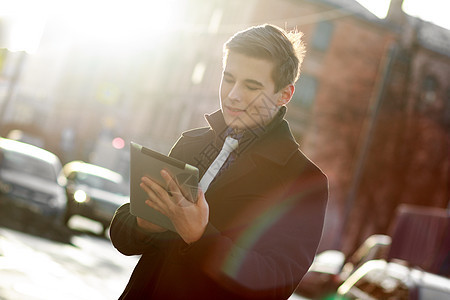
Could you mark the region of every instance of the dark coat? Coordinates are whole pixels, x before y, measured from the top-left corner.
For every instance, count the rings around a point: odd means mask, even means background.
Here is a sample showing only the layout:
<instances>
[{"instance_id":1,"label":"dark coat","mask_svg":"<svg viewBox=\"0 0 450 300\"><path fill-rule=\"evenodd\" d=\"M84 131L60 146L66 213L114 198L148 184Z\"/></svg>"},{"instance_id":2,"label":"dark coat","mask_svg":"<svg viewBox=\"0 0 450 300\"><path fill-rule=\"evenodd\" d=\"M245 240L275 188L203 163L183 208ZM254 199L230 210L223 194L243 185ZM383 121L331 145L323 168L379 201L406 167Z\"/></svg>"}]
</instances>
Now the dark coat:
<instances>
[{"instance_id":1,"label":"dark coat","mask_svg":"<svg viewBox=\"0 0 450 300\"><path fill-rule=\"evenodd\" d=\"M171 232L151 234L144 243L135 238L137 228L135 217L130 214L128 203L120 208L113 219L110 232L113 244L122 253L128 255L142 254L121 299L288 299L313 261L321 236L328 194L327 177L299 149L283 116L284 112L268 127L247 135L240 144L237 159L229 168L213 181L205 195L210 210L209 223L202 238L189 246L175 233ZM226 126L220 111L207 117L211 127L203 128L185 132L172 149L170 155L198 167L202 176L223 144L223 136Z\"/></svg>"}]
</instances>

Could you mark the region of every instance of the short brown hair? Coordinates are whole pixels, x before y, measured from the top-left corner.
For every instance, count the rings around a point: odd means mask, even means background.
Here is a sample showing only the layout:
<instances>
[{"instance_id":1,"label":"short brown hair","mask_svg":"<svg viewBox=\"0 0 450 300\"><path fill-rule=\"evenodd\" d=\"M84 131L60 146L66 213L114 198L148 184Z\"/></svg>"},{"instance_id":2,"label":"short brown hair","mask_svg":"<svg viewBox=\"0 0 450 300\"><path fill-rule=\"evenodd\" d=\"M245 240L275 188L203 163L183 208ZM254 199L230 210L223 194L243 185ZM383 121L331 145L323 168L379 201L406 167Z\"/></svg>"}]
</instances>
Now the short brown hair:
<instances>
[{"instance_id":1,"label":"short brown hair","mask_svg":"<svg viewBox=\"0 0 450 300\"><path fill-rule=\"evenodd\" d=\"M274 68L272 72L272 78L275 84L275 92L277 92L289 84L293 84L297 81L300 74L300 67L305 54L305 47L302 39L303 33L296 30L288 32L276 26L268 24L255 26L239 32L232 36L224 45L224 57L224 65L230 51L234 51L246 55L258 58L267 59L274 63Z\"/></svg>"}]
</instances>

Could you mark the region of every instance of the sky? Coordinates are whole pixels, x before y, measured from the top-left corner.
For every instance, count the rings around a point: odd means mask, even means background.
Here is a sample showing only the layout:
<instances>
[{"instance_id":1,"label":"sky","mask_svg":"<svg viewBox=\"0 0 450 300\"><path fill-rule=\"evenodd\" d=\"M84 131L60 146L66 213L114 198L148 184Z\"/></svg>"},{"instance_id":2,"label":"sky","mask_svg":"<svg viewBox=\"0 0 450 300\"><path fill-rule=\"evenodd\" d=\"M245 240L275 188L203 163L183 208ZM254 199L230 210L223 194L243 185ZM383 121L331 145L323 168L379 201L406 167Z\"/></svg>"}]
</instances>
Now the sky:
<instances>
[{"instance_id":1,"label":"sky","mask_svg":"<svg viewBox=\"0 0 450 300\"><path fill-rule=\"evenodd\" d=\"M404 0L403 8L406 13L434 23L450 30L450 17L448 17L448 13L450 6L449 0ZM54 6L57 4L74 2L70 0L0 0L0 7L2 7L0 14L8 12L8 7L17 7L26 8L31 6L36 7L37 4ZM390 0L355 0L365 6L376 15L381 18L385 17L389 6ZM89 3L104 2L104 1L90 0ZM143 0L133 0L138 2Z\"/></svg>"},{"instance_id":2,"label":"sky","mask_svg":"<svg viewBox=\"0 0 450 300\"><path fill-rule=\"evenodd\" d=\"M447 0L404 0L403 5L403 10L409 15L421 18L422 19L428 21L445 28L450 29L450 16L449 18L448 13L450 6L450 2ZM371 11L380 18L384 18L386 16L388 8L389 8L390 0L355 0L357 1Z\"/></svg>"},{"instance_id":3,"label":"sky","mask_svg":"<svg viewBox=\"0 0 450 300\"><path fill-rule=\"evenodd\" d=\"M93 37L97 35L107 38L109 33L115 39L124 38L131 38L125 26L121 26L124 22L138 34L144 34L137 29L146 30L150 28L154 29L156 35L160 28L166 29L171 25L169 21L176 16L176 12L180 10L180 4L184 0L114 0L0 0L0 17L14 18L14 26L9 30L10 34L5 39L9 49L13 51L23 49L31 54L36 50L45 25L46 15L51 11L56 12L63 17L66 24L72 24L70 30L74 30L76 34ZM450 30L450 18L448 12L449 0L403 0L403 10L408 14L436 24ZM389 8L390 0L356 0L381 19L385 17ZM157 4L158 9L133 9L133 7L138 8L145 4L154 8ZM143 20L148 23L146 27L136 26ZM122 15L123 22L117 22L116 15ZM178 9L174 9L172 3L176 1ZM83 22L79 22L79 15L83 15ZM103 17L102 22L98 22L99 15ZM129 14L133 18L124 18ZM141 4L134 6L130 3ZM123 14L123 10L130 13ZM86 11L86 7L91 8ZM14 37L14 41L9 40ZM108 13L104 13L106 9Z\"/></svg>"}]
</instances>

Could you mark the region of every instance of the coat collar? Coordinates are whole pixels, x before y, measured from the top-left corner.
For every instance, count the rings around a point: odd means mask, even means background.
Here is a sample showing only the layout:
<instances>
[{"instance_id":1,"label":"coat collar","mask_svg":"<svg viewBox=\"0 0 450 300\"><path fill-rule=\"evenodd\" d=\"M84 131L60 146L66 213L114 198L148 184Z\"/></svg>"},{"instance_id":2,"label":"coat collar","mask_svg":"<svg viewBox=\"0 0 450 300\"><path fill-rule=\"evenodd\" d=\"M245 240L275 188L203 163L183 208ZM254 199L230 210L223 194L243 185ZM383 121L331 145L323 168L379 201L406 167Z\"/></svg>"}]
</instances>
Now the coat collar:
<instances>
[{"instance_id":1,"label":"coat collar","mask_svg":"<svg viewBox=\"0 0 450 300\"><path fill-rule=\"evenodd\" d=\"M299 146L295 140L291 132L288 124L284 117L286 113L286 107L282 106L277 114L271 122L264 128L259 128L256 130L248 130L244 135L237 150L239 155L245 155L249 153L260 156L280 165L286 164L291 156L297 151ZM205 115L206 119L217 138L223 141L225 137L224 135L228 128L223 117L221 110L218 110L209 115Z\"/></svg>"}]
</instances>

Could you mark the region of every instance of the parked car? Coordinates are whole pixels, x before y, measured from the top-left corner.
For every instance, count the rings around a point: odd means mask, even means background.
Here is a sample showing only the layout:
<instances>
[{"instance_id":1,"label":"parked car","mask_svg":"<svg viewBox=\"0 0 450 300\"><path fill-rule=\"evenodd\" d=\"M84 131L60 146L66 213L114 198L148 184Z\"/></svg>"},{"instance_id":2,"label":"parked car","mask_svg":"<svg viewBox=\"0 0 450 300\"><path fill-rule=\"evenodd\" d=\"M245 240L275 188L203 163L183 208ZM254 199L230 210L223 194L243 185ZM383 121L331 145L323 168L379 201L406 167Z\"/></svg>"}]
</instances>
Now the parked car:
<instances>
[{"instance_id":1,"label":"parked car","mask_svg":"<svg viewBox=\"0 0 450 300\"><path fill-rule=\"evenodd\" d=\"M394 299L441 300L445 300L450 299L450 279L415 268L411 268L400 263L388 262L384 260L372 260L365 263L347 278L337 290L338 299Z\"/></svg>"},{"instance_id":2,"label":"parked car","mask_svg":"<svg viewBox=\"0 0 450 300\"><path fill-rule=\"evenodd\" d=\"M55 223L62 224L62 219L66 208L67 200L64 187L65 183L65 178L62 173L62 165L58 157L54 154L41 148L25 143L4 138L0 138L0 202L3 207L20 207L18 208L32 211L51 219Z\"/></svg>"},{"instance_id":3,"label":"parked car","mask_svg":"<svg viewBox=\"0 0 450 300\"><path fill-rule=\"evenodd\" d=\"M129 195L127 187L122 176L118 173L106 168L80 161L73 161L68 163L62 168L67 181L66 190L68 202L64 220L67 225L72 215L79 215L101 223L105 234L109 226L112 218L118 207L129 201Z\"/></svg>"},{"instance_id":4,"label":"parked car","mask_svg":"<svg viewBox=\"0 0 450 300\"><path fill-rule=\"evenodd\" d=\"M6 136L7 139L18 141L33 145L38 147L45 148L46 142L44 137L39 135L35 133L29 133L19 129L12 129L14 130L10 130Z\"/></svg>"}]
</instances>

